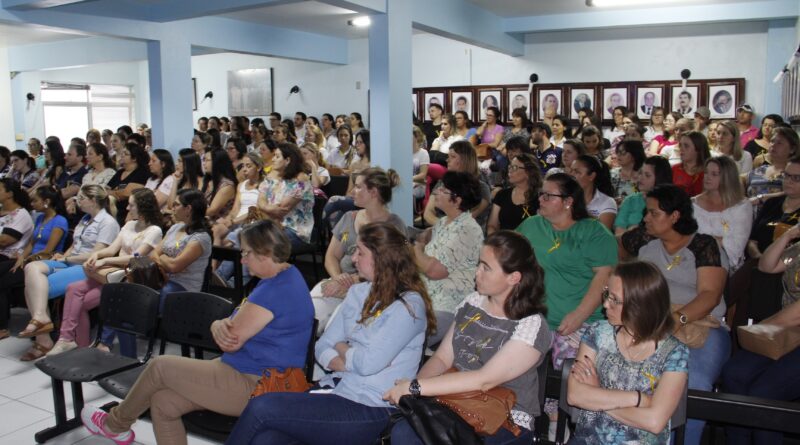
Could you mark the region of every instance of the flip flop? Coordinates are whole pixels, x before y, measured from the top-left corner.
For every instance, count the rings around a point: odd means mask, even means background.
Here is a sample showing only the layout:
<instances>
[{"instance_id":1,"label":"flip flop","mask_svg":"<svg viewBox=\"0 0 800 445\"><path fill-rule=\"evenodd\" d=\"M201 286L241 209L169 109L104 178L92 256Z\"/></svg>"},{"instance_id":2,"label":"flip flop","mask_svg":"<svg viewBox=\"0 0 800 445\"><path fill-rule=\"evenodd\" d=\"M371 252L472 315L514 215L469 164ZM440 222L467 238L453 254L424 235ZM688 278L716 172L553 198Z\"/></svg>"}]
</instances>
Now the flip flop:
<instances>
[{"instance_id":1,"label":"flip flop","mask_svg":"<svg viewBox=\"0 0 800 445\"><path fill-rule=\"evenodd\" d=\"M0 331L0 340L7 338L10 336L10 333L8 329L3 329L1 330Z\"/></svg>"},{"instance_id":2,"label":"flip flop","mask_svg":"<svg viewBox=\"0 0 800 445\"><path fill-rule=\"evenodd\" d=\"M45 356L53 347L48 348L44 346L37 342L35 342L31 348L21 357L20 356L20 361L24 362L37 360Z\"/></svg>"},{"instance_id":3,"label":"flip flop","mask_svg":"<svg viewBox=\"0 0 800 445\"><path fill-rule=\"evenodd\" d=\"M50 333L55 328L52 322L43 323L35 319L31 319L28 324L34 326L36 330L30 331L22 331L18 334L17 338L29 338L44 334Z\"/></svg>"}]
</instances>

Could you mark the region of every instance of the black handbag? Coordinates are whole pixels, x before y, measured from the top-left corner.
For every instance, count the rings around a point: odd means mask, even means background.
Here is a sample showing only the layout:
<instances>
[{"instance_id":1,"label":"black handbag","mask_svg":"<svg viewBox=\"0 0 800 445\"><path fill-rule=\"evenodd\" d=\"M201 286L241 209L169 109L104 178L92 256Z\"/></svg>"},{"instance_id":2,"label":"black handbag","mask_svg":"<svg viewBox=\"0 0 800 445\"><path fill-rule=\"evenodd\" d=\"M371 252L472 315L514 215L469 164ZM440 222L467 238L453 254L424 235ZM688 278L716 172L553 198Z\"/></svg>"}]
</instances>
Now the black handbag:
<instances>
[{"instance_id":1,"label":"black handbag","mask_svg":"<svg viewBox=\"0 0 800 445\"><path fill-rule=\"evenodd\" d=\"M437 402L433 397L414 397L406 395L400 398L398 408L425 445L479 445L484 443L483 439L475 433L474 429L456 413L447 407Z\"/></svg>"}]
</instances>

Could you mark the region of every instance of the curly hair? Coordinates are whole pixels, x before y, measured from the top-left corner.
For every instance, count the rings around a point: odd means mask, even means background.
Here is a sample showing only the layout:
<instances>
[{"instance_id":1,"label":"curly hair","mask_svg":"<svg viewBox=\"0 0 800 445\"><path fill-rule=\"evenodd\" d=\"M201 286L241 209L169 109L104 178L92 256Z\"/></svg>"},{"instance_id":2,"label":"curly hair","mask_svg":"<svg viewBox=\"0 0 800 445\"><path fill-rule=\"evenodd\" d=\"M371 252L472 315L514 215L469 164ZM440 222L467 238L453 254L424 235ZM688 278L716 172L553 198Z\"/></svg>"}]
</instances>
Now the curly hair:
<instances>
[{"instance_id":1,"label":"curly hair","mask_svg":"<svg viewBox=\"0 0 800 445\"><path fill-rule=\"evenodd\" d=\"M362 308L361 317L358 323L364 323L368 320L387 308L397 300L402 300L404 292L417 292L422 298L425 305L425 312L424 316L427 322L426 334L430 335L436 331L436 320L431 301L425 285L418 272L414 257L413 249L406 238L405 234L389 223L383 222L366 224L359 230L358 241L366 247L372 253L375 274L369 294ZM418 318L421 314L412 314L413 318Z\"/></svg>"},{"instance_id":2,"label":"curly hair","mask_svg":"<svg viewBox=\"0 0 800 445\"><path fill-rule=\"evenodd\" d=\"M521 273L521 280L513 287L504 304L504 312L507 317L514 320L518 320L537 313L546 315L547 309L545 305L544 271L537 261L533 250L528 240L521 234L507 230L501 230L486 238L483 245L491 248L504 273L509 274L516 272Z\"/></svg>"},{"instance_id":3,"label":"curly hair","mask_svg":"<svg viewBox=\"0 0 800 445\"><path fill-rule=\"evenodd\" d=\"M139 188L132 192L131 197L136 205L138 216L149 226L156 225L161 227L163 224L162 214L157 200L155 194L152 190L145 188Z\"/></svg>"},{"instance_id":4,"label":"curly hair","mask_svg":"<svg viewBox=\"0 0 800 445\"><path fill-rule=\"evenodd\" d=\"M525 192L525 199L528 204L536 204L538 197L538 193L542 185L542 180L538 161L532 154L520 154L514 158L522 164L528 179L528 186Z\"/></svg>"}]
</instances>

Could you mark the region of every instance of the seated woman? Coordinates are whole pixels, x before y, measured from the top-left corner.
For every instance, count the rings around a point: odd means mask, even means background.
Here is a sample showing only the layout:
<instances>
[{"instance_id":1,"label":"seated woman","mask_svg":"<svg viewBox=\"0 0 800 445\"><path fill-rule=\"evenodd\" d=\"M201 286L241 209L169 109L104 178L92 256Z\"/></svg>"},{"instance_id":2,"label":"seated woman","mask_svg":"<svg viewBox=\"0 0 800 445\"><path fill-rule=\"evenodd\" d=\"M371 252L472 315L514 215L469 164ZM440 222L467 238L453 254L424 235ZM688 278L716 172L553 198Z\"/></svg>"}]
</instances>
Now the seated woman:
<instances>
[{"instance_id":1,"label":"seated woman","mask_svg":"<svg viewBox=\"0 0 800 445\"><path fill-rule=\"evenodd\" d=\"M796 225L800 219L800 161L790 160L781 172L782 195L771 198L764 201L755 217L747 246L747 253L750 258L759 258L775 238L775 229L779 224Z\"/></svg>"},{"instance_id":2,"label":"seated woman","mask_svg":"<svg viewBox=\"0 0 800 445\"><path fill-rule=\"evenodd\" d=\"M276 222L266 220L247 226L241 233L244 255L242 260L261 281L229 318L213 321L211 331L217 345L224 352L220 359L200 360L164 354L151 360L126 398L108 412L89 406L85 407L81 415L84 424L91 433L109 438L118 443L131 443L135 439L131 427L142 414L149 409L157 444L186 444L187 438L181 416L189 412L205 409L229 416L239 416L246 407L262 373L272 368L299 373L304 364L313 323L313 310L305 282L300 272L287 262L291 251L289 242ZM198 202L203 202L198 193Z\"/></svg>"},{"instance_id":3,"label":"seated woman","mask_svg":"<svg viewBox=\"0 0 800 445\"><path fill-rule=\"evenodd\" d=\"M738 126L735 122L727 120L719 122L716 130L718 155L729 157L735 161L740 174L745 175L749 174L753 167L753 158L750 152L744 151L741 146Z\"/></svg>"},{"instance_id":4,"label":"seated woman","mask_svg":"<svg viewBox=\"0 0 800 445\"><path fill-rule=\"evenodd\" d=\"M722 372L722 390L727 393L737 394L774 400L794 401L800 396L797 385L787 384L794 380L800 370L800 347L776 360L742 349L735 353L725 365ZM766 250L759 260L758 267L764 273L781 273L785 291L781 297L781 310L758 324L790 328L800 326L800 289L796 279L800 255L800 244L792 244L800 235L800 227L795 225L780 236ZM783 433L763 430L753 430L735 427L726 427L726 433L729 443L766 445L783 443Z\"/></svg>"},{"instance_id":5,"label":"seated woman","mask_svg":"<svg viewBox=\"0 0 800 445\"><path fill-rule=\"evenodd\" d=\"M241 138L237 138L226 140L225 149L234 169L237 173L237 178L240 183L243 179L240 173L242 166L242 159L248 151L248 147ZM259 143L264 140L262 138Z\"/></svg>"},{"instance_id":6,"label":"seated woman","mask_svg":"<svg viewBox=\"0 0 800 445\"><path fill-rule=\"evenodd\" d=\"M353 159L343 171L344 173L349 175L348 186L346 196L331 196L324 209L324 213L329 222L332 227L336 225L341 217L344 213L355 209L352 197L350 196L354 183L354 175L370 167L370 134L369 130L363 129L355 135L355 154Z\"/></svg>"},{"instance_id":7,"label":"seated woman","mask_svg":"<svg viewBox=\"0 0 800 445\"><path fill-rule=\"evenodd\" d=\"M526 218L536 214L539 207L538 194L542 183L539 166L535 156L528 154L521 154L512 159L508 168L508 180L511 186L499 191L493 199L493 204L487 227L487 234L490 235L500 230L514 230Z\"/></svg>"},{"instance_id":8,"label":"seated woman","mask_svg":"<svg viewBox=\"0 0 800 445\"><path fill-rule=\"evenodd\" d=\"M230 159L225 151L220 149L216 149L206 154L203 163L205 173L202 186L200 190L205 197L207 206L206 215L211 221L215 221L228 215L233 207L238 181Z\"/></svg>"},{"instance_id":9,"label":"seated woman","mask_svg":"<svg viewBox=\"0 0 800 445\"><path fill-rule=\"evenodd\" d=\"M416 200L424 198L426 194L426 188L428 172L431 167L431 161L429 152L424 147L426 139L424 134L419 127L413 125L412 134L412 180L413 186L412 193L415 200L415 214L419 212L416 204ZM441 164L436 166L441 169Z\"/></svg>"},{"instance_id":10,"label":"seated woman","mask_svg":"<svg viewBox=\"0 0 800 445\"><path fill-rule=\"evenodd\" d=\"M212 136L207 133L203 132L195 133L191 141L191 149L200 157L201 161L201 166L203 165L202 163L205 159L206 154L212 150L212 145L213 141Z\"/></svg>"},{"instance_id":11,"label":"seated woman","mask_svg":"<svg viewBox=\"0 0 800 445\"><path fill-rule=\"evenodd\" d=\"M785 123L781 115L773 114L763 116L757 137L746 144L743 149L751 154L753 161L753 167L757 167L763 163L771 141L773 130L777 125ZM708 131L710 136L711 129Z\"/></svg>"},{"instance_id":12,"label":"seated woman","mask_svg":"<svg viewBox=\"0 0 800 445\"><path fill-rule=\"evenodd\" d=\"M515 424L523 431L515 439L510 431L501 428L495 435L483 437L486 444L530 444L533 438L534 418L540 414L537 371L550 347L552 337L545 320L543 273L527 240L519 234L508 231L499 231L486 239L481 250L480 263L476 273L476 291L468 295L457 308L454 322L449 325L444 339L432 358L428 360L413 381L401 380L383 396L396 406L403 395L436 396L471 391L484 391L499 386L512 390L518 398L510 411ZM392 428L392 442L402 444L421 444L422 442L404 419ZM482 347L476 350L473 341L480 337ZM444 374L447 370L454 367L460 372Z\"/></svg>"},{"instance_id":13,"label":"seated woman","mask_svg":"<svg viewBox=\"0 0 800 445\"><path fill-rule=\"evenodd\" d=\"M29 246L34 230L34 225L29 212L31 205L28 195L22 190L18 182L10 178L2 178L0 182L0 274L3 289L0 289L0 340L9 336L8 325L10 314L10 304L8 290L11 284L9 279L12 272L18 269L17 262L21 263L26 257L19 253L26 251L30 252ZM42 225L40 223L40 239ZM58 243L59 236L54 243Z\"/></svg>"},{"instance_id":14,"label":"seated woman","mask_svg":"<svg viewBox=\"0 0 800 445\"><path fill-rule=\"evenodd\" d=\"M275 177L268 177L261 185L259 189L258 209L268 217L281 223L294 249L309 242L314 223L313 211L314 201L313 187L303 172L303 159L296 145L288 143L277 144L279 145L273 156L272 164Z\"/></svg>"},{"instance_id":15,"label":"seated woman","mask_svg":"<svg viewBox=\"0 0 800 445\"><path fill-rule=\"evenodd\" d=\"M706 138L701 132L691 131L686 133L681 134L679 138L680 158L680 163L673 165L673 184L687 193L690 197L695 196L701 193L703 189L703 179L705 162L711 157Z\"/></svg>"},{"instance_id":16,"label":"seated woman","mask_svg":"<svg viewBox=\"0 0 800 445\"><path fill-rule=\"evenodd\" d=\"M680 113L674 112L669 112L663 119L663 133L655 135L652 139L647 151L648 156L660 155L664 149L672 147L678 144L678 141L675 134L676 126L677 122L683 117Z\"/></svg>"},{"instance_id":17,"label":"seated woman","mask_svg":"<svg viewBox=\"0 0 800 445\"><path fill-rule=\"evenodd\" d=\"M10 153L11 170L9 176L20 184L22 188L26 192L33 189L34 185L36 185L40 178L39 174L35 167L35 160L31 157L23 150L15 150Z\"/></svg>"},{"instance_id":18,"label":"seated woman","mask_svg":"<svg viewBox=\"0 0 800 445\"><path fill-rule=\"evenodd\" d=\"M119 154L119 164L120 168L108 183L107 187L109 196L114 198L116 203L116 218L118 223L123 226L126 221L128 198L133 191L144 186L150 176L148 166L150 158L146 151L136 143L128 142L124 147Z\"/></svg>"},{"instance_id":19,"label":"seated woman","mask_svg":"<svg viewBox=\"0 0 800 445\"><path fill-rule=\"evenodd\" d=\"M469 212L480 200L478 180L468 173L448 171L433 192L433 201L438 209L446 215L439 219L432 229L417 237L414 245L415 259L432 300L438 326L449 326L453 319L455 310L462 299L474 289L474 279L480 253L480 241L484 239L482 230ZM441 329L427 341L429 345L436 345L445 336L445 330Z\"/></svg>"},{"instance_id":20,"label":"seated woman","mask_svg":"<svg viewBox=\"0 0 800 445\"><path fill-rule=\"evenodd\" d=\"M180 149L176 164L175 171L173 175L175 178L170 196L170 200L173 204L178 191L188 189L200 190L203 183L202 164L201 158L191 149ZM166 214L172 209L165 209Z\"/></svg>"},{"instance_id":21,"label":"seated woman","mask_svg":"<svg viewBox=\"0 0 800 445\"><path fill-rule=\"evenodd\" d=\"M84 270L90 272L90 277L72 283L67 286L62 315L62 319L58 341L47 355L54 355L79 347L89 346L90 340L90 328L89 311L99 305L102 286L109 281L108 277L112 272L123 271L135 254L147 256L162 239L162 218L155 194L146 187L134 191L129 199L128 210L130 219L120 231L118 237L107 247L92 253L84 264ZM135 350L135 338L131 336L120 336L121 349L124 355L131 356ZM103 332L102 342L107 345L112 345L115 331L108 329Z\"/></svg>"},{"instance_id":22,"label":"seated woman","mask_svg":"<svg viewBox=\"0 0 800 445\"><path fill-rule=\"evenodd\" d=\"M63 295L68 285L73 282L85 279L83 264L93 253L112 244L117 237L120 229L118 223L109 212L110 204L109 196L103 187L96 185L88 185L82 187L78 195L78 207L86 214L78 224L74 231L72 246L63 254L56 254L49 260L31 262L24 267L26 303L31 314L31 320L18 336L22 338L37 337L34 344L20 359L27 362L40 358L52 348L53 344L49 334L54 327L47 310L47 300Z\"/></svg>"},{"instance_id":23,"label":"seated woman","mask_svg":"<svg viewBox=\"0 0 800 445\"><path fill-rule=\"evenodd\" d=\"M637 140L624 140L615 148L617 162L619 166L610 170L611 183L614 191L613 197L618 205L627 197L636 192L636 185L639 173L646 158L642 142Z\"/></svg>"},{"instance_id":24,"label":"seated woman","mask_svg":"<svg viewBox=\"0 0 800 445\"><path fill-rule=\"evenodd\" d=\"M773 130L773 135L767 152L763 157L763 163L751 171L746 179L747 196L754 199L758 205L764 204L764 200L780 193L783 180L783 174L788 162L796 157L800 151L800 137L792 128L779 126Z\"/></svg>"},{"instance_id":25,"label":"seated woman","mask_svg":"<svg viewBox=\"0 0 800 445\"><path fill-rule=\"evenodd\" d=\"M656 265L666 279L670 292L670 300L674 307L672 314L677 323L676 337L685 338L684 326L701 319L708 324L718 324L725 314L726 305L722 295L727 275L727 264L716 241L712 236L698 233L691 200L684 190L672 185L661 185L647 193L645 222L646 234L639 229L623 234L621 241L625 251L643 261L649 261ZM689 388L710 391L730 353L730 337L725 325L708 329L708 336L689 349ZM690 419L687 423L687 443L696 445L700 442L704 421Z\"/></svg>"},{"instance_id":26,"label":"seated woman","mask_svg":"<svg viewBox=\"0 0 800 445\"><path fill-rule=\"evenodd\" d=\"M547 162L545 159L539 159L540 164L542 169L542 173L546 176L557 173L565 173L569 175L573 175L572 166L575 160L580 156L587 154L587 149L585 144L579 139L569 139L564 142L559 158L558 154L554 154L553 160L555 164L555 166L551 168L546 168Z\"/></svg>"},{"instance_id":27,"label":"seated woman","mask_svg":"<svg viewBox=\"0 0 800 445\"><path fill-rule=\"evenodd\" d=\"M433 162L441 164L442 160L446 164L447 154L453 142L461 140L465 138L456 132L456 120L454 114L444 114L442 117L441 133L433 142L431 145L430 152Z\"/></svg>"},{"instance_id":28,"label":"seated woman","mask_svg":"<svg viewBox=\"0 0 800 445\"><path fill-rule=\"evenodd\" d=\"M744 263L745 250L751 230L753 218L753 208L749 201L745 198L738 168L731 158L724 156L709 159L705 165L705 174L703 184L703 193L692 198L695 218L698 224L698 232L710 235L716 239L727 256L729 265L729 273L732 273Z\"/></svg>"},{"instance_id":29,"label":"seated woman","mask_svg":"<svg viewBox=\"0 0 800 445\"><path fill-rule=\"evenodd\" d=\"M584 199L586 203L586 208L590 216L597 219L611 231L617 212L617 204L613 197L615 193L612 185L607 164L591 155L581 155L572 163L572 171L574 176L584 193Z\"/></svg>"},{"instance_id":30,"label":"seated woman","mask_svg":"<svg viewBox=\"0 0 800 445\"><path fill-rule=\"evenodd\" d=\"M171 208L170 198L175 179L173 175L175 168L171 153L165 149L154 149L150 155L149 168L151 175L145 184L145 188L153 191L157 200L159 209L167 209Z\"/></svg>"},{"instance_id":31,"label":"seated woman","mask_svg":"<svg viewBox=\"0 0 800 445\"><path fill-rule=\"evenodd\" d=\"M117 172L114 169L114 164L108 152L107 148L103 145L98 143L88 145L87 150L86 161L89 168L88 172L83 176L82 185L88 185L93 184L100 185L105 187Z\"/></svg>"},{"instance_id":32,"label":"seated woman","mask_svg":"<svg viewBox=\"0 0 800 445\"><path fill-rule=\"evenodd\" d=\"M335 132L339 145L337 149L330 150L326 159L327 164L333 168L335 167L338 171L333 171L333 174L337 175L341 175L344 169L347 169L352 161L355 153L355 149L352 145L353 137L352 131L349 126L343 124L343 125L337 127Z\"/></svg>"},{"instance_id":33,"label":"seated woman","mask_svg":"<svg viewBox=\"0 0 800 445\"><path fill-rule=\"evenodd\" d=\"M321 153L315 144L307 142L300 147L301 154L304 160L305 171L308 176L314 188L315 195L324 195L321 188L330 182L330 172L325 168L324 159Z\"/></svg>"},{"instance_id":34,"label":"seated woman","mask_svg":"<svg viewBox=\"0 0 800 445\"><path fill-rule=\"evenodd\" d=\"M578 444L600 444L654 443L666 444L670 442L669 420L680 402L687 380L689 349L671 334L675 326L670 307L670 289L658 268L646 261L618 264L603 294L607 319L592 324L583 336L578 354L569 377L567 398L570 404L581 408L576 430L569 443Z\"/></svg>"},{"instance_id":35,"label":"seated woman","mask_svg":"<svg viewBox=\"0 0 800 445\"><path fill-rule=\"evenodd\" d=\"M391 201L393 188L399 184L399 177L393 169L386 172L379 168L370 168L356 175L353 192L354 204L361 209L348 212L342 217L332 231L332 236L325 255L325 269L331 278L318 283L311 292L315 309L315 317L319 322L320 330L324 329L332 313L339 305L352 285L358 283L359 279L353 260L353 255L356 250L359 230L368 224L382 222L392 225L402 233L406 233L406 226L402 219L389 211L388 206Z\"/></svg>"},{"instance_id":36,"label":"seated woman","mask_svg":"<svg viewBox=\"0 0 800 445\"><path fill-rule=\"evenodd\" d=\"M662 184L672 184L672 169L668 162L665 158L658 156L650 156L645 160L638 176L637 185L637 192L625 198L620 207L614 222L614 233L618 236L627 231L638 227L642 220L646 206L645 195L656 186Z\"/></svg>"},{"instance_id":37,"label":"seated woman","mask_svg":"<svg viewBox=\"0 0 800 445\"><path fill-rule=\"evenodd\" d=\"M268 393L251 400L225 443L238 445L277 443L330 443L360 445L372 445L387 424L393 409L381 397L399 379L413 379L419 366L426 332L435 329L435 319L425 287L418 274L411 249L404 234L388 223L372 223L361 228L353 259L360 276L365 282L352 286L339 311L324 334L316 343L316 360L332 373L319 382L322 387L334 387L330 393Z\"/></svg>"},{"instance_id":38,"label":"seated woman","mask_svg":"<svg viewBox=\"0 0 800 445\"><path fill-rule=\"evenodd\" d=\"M238 184L236 197L230 213L226 217L218 219L212 227L212 232L215 246L223 246L228 247L237 243L228 237L233 236L239 238L236 230L246 222L251 209L257 206L259 195L259 187L263 180L263 161L259 155L254 152L243 157L241 173L244 179Z\"/></svg>"}]
</instances>

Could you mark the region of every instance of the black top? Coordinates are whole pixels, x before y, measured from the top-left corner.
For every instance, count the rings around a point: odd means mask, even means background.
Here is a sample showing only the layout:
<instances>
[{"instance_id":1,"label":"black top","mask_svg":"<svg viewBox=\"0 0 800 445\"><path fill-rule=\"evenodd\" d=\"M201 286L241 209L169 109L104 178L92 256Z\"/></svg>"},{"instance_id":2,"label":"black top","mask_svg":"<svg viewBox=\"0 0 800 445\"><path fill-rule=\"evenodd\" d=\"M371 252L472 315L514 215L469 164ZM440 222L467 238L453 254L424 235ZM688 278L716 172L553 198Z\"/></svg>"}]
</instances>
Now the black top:
<instances>
[{"instance_id":1,"label":"black top","mask_svg":"<svg viewBox=\"0 0 800 445\"><path fill-rule=\"evenodd\" d=\"M512 202L512 196L513 188L505 188L497 193L493 199L492 203L500 208L499 215L499 224L501 230L513 230L517 228L523 220L530 216L536 215L539 207L538 197L533 197L527 205L518 205Z\"/></svg>"},{"instance_id":2,"label":"black top","mask_svg":"<svg viewBox=\"0 0 800 445\"><path fill-rule=\"evenodd\" d=\"M745 144L744 150L750 153L754 159L760 154L768 152L767 150L756 143L758 142L754 139Z\"/></svg>"},{"instance_id":3,"label":"black top","mask_svg":"<svg viewBox=\"0 0 800 445\"><path fill-rule=\"evenodd\" d=\"M763 253L772 242L775 223L784 223L792 225L800 223L800 209L796 209L792 212L788 213L783 213L783 204L786 197L775 197L764 202L753 223L750 239L756 241L758 245L758 249Z\"/></svg>"},{"instance_id":4,"label":"black top","mask_svg":"<svg viewBox=\"0 0 800 445\"><path fill-rule=\"evenodd\" d=\"M422 126L422 130L426 137L427 147L429 150L434 141L438 136L441 131L441 124L435 126L432 121L425 121Z\"/></svg>"},{"instance_id":5,"label":"black top","mask_svg":"<svg viewBox=\"0 0 800 445\"><path fill-rule=\"evenodd\" d=\"M140 167L129 174L123 179L124 169L119 169L109 182L107 186L108 190L119 190L124 189L130 184L138 184L145 185L150 176L148 168L146 167ZM128 204L127 200L117 200L116 204L117 210L116 218L122 227L127 216L127 208Z\"/></svg>"}]
</instances>

